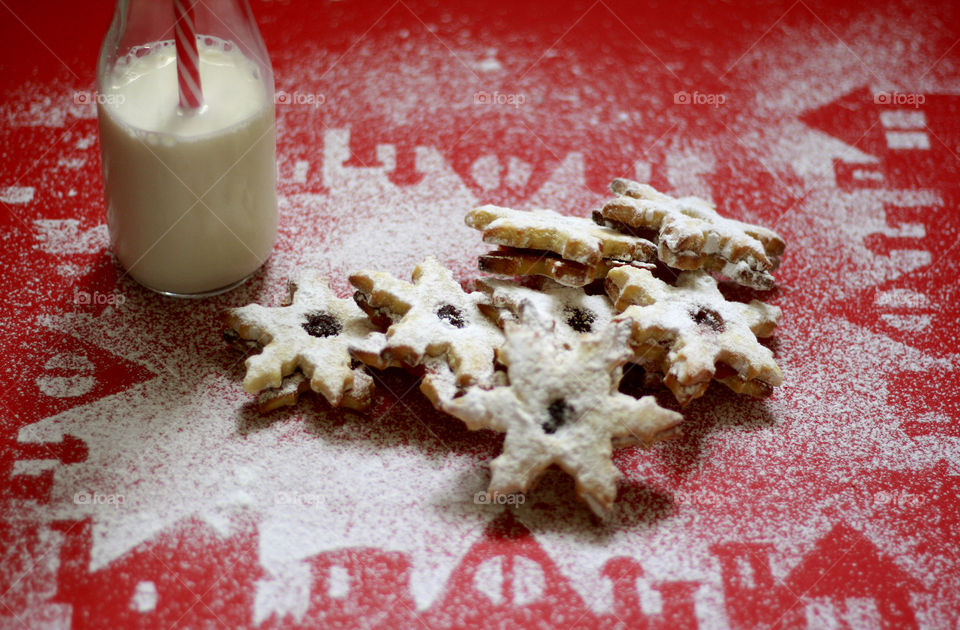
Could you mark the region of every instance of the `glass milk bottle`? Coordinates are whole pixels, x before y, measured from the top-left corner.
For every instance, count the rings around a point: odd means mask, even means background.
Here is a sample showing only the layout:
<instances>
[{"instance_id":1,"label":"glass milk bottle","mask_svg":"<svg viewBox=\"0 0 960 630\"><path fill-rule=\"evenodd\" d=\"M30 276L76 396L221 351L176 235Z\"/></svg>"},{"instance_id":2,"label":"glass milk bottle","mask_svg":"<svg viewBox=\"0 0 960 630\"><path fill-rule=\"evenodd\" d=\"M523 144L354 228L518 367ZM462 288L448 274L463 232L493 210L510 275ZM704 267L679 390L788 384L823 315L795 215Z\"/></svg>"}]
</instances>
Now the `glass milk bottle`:
<instances>
[{"instance_id":1,"label":"glass milk bottle","mask_svg":"<svg viewBox=\"0 0 960 630\"><path fill-rule=\"evenodd\" d=\"M222 292L240 284L262 265L272 250L277 230L275 107L272 68L247 0L120 0L98 62L98 120L108 228L114 252L128 274L144 286L167 295L198 297Z\"/></svg>"}]
</instances>

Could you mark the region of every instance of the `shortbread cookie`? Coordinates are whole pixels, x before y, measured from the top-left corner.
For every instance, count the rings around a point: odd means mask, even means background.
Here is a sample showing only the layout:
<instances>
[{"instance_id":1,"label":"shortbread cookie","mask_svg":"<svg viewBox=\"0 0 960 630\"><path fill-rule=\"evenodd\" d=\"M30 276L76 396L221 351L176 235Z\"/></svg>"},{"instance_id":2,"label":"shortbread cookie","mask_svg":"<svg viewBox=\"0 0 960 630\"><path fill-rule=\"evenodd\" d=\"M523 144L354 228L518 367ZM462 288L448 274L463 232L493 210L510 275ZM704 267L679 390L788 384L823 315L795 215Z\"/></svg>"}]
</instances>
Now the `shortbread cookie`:
<instances>
[{"instance_id":1,"label":"shortbread cookie","mask_svg":"<svg viewBox=\"0 0 960 630\"><path fill-rule=\"evenodd\" d=\"M284 379L299 369L309 381L312 390L322 394L331 405L336 407L348 403L355 409L368 404L373 385L372 379L360 364L353 361L347 348L375 331L371 322L352 300L338 298L329 287L326 280L314 274L305 274L297 281L290 284L289 305L273 308L253 304L230 310L226 322L244 339L258 342L264 347L260 353L247 358L244 389L250 393L281 388Z\"/></svg>"},{"instance_id":2,"label":"shortbread cookie","mask_svg":"<svg viewBox=\"0 0 960 630\"><path fill-rule=\"evenodd\" d=\"M268 388L259 392L257 399L258 410L262 413L266 413L282 407L296 405L301 395L306 392L311 391L310 382L304 374L298 370L291 374L284 377L279 388Z\"/></svg>"},{"instance_id":3,"label":"shortbread cookie","mask_svg":"<svg viewBox=\"0 0 960 630\"><path fill-rule=\"evenodd\" d=\"M598 333L582 336L566 343L554 334L551 324L538 318L533 309L524 308L521 322L506 322L506 343L497 354L507 367L510 385L486 390L471 388L445 406L445 410L464 421L471 430L487 428L506 433L503 452L491 462L492 477L488 490L489 495L528 491L548 467L555 464L574 478L578 495L601 517L608 514L616 496L616 485L621 474L611 461L613 446L646 445L679 435L680 414L659 407L651 396L638 399L616 391L622 375L622 367L631 354L627 343L631 328L629 321L610 326Z\"/></svg>"},{"instance_id":4,"label":"shortbread cookie","mask_svg":"<svg viewBox=\"0 0 960 630\"><path fill-rule=\"evenodd\" d=\"M432 404L437 409L441 411L455 398L463 394L467 387L459 383L457 377L442 357L427 357L422 365L423 371L419 389ZM506 374L502 371L495 371L482 387L486 388L506 384Z\"/></svg>"},{"instance_id":5,"label":"shortbread cookie","mask_svg":"<svg viewBox=\"0 0 960 630\"><path fill-rule=\"evenodd\" d=\"M539 318L555 324L554 332L565 340L588 333L602 331L616 314L610 301L606 295L589 295L581 288L566 287L550 280L544 280L537 289L498 279L483 279L478 282L478 288L490 296L490 301L501 327L508 321L518 321L522 307L535 309Z\"/></svg>"},{"instance_id":6,"label":"shortbread cookie","mask_svg":"<svg viewBox=\"0 0 960 630\"><path fill-rule=\"evenodd\" d=\"M624 227L628 230L656 230L658 241L657 254L661 261L673 267L686 270L703 269L717 272L741 284L759 289L771 289L775 283L771 273L776 269L785 247L784 241L771 230L720 216L710 202L696 197L675 198L657 191L648 185L618 178L612 181L610 188L618 197L606 202L598 213L594 214L594 221L607 226Z\"/></svg>"},{"instance_id":7,"label":"shortbread cookie","mask_svg":"<svg viewBox=\"0 0 960 630\"><path fill-rule=\"evenodd\" d=\"M350 351L352 356L369 366L380 370L399 367L418 373L421 378L420 390L437 409L442 409L443 404L461 393L462 387L448 364L445 353L435 357L423 356L416 365L407 365L393 358L388 350L387 335L376 332L350 347ZM492 383L500 383L502 372L494 372Z\"/></svg>"},{"instance_id":8,"label":"shortbread cookie","mask_svg":"<svg viewBox=\"0 0 960 630\"><path fill-rule=\"evenodd\" d=\"M654 267L652 263L635 261L627 262L603 259L593 265L567 260L552 252L501 247L478 258L479 269L484 272L502 276L539 276L548 278L566 286L575 287L585 286L599 279L604 278L611 268L625 264L644 267Z\"/></svg>"},{"instance_id":9,"label":"shortbread cookie","mask_svg":"<svg viewBox=\"0 0 960 630\"><path fill-rule=\"evenodd\" d=\"M599 226L589 219L562 215L551 210L520 211L486 204L469 212L465 219L466 225L481 231L485 242L511 247L553 252L566 260L593 266L605 260L652 262L656 255L656 248L649 240L626 235L610 228Z\"/></svg>"},{"instance_id":10,"label":"shortbread cookie","mask_svg":"<svg viewBox=\"0 0 960 630\"><path fill-rule=\"evenodd\" d=\"M380 370L396 367L404 367L404 364L388 356L387 349L387 336L380 332L373 332L362 338L353 341L347 349L353 358L370 367ZM355 297L362 310L367 311L369 310L361 297ZM389 322L387 325L382 327L389 327Z\"/></svg>"},{"instance_id":11,"label":"shortbread cookie","mask_svg":"<svg viewBox=\"0 0 960 630\"><path fill-rule=\"evenodd\" d=\"M488 298L480 292L465 292L450 272L433 257L429 257L414 269L412 284L397 279L387 272L368 271L351 274L350 281L357 290L355 299L367 312L391 322L381 343L367 339L365 343L355 344L352 350L354 356L376 367L394 365L398 362L410 366L422 365L429 357L440 357L448 363L460 386L475 384L488 385L493 382L495 349L503 343L503 333L477 307Z\"/></svg>"},{"instance_id":12,"label":"shortbread cookie","mask_svg":"<svg viewBox=\"0 0 960 630\"><path fill-rule=\"evenodd\" d=\"M267 413L282 407L296 405L301 395L312 390L310 386L310 380L299 370L283 378L280 388L268 388L261 391L257 398L258 410L262 413ZM354 389L345 392L340 406L348 409L363 410L370 404L369 388L361 387L358 392L361 397L356 399Z\"/></svg>"},{"instance_id":13,"label":"shortbread cookie","mask_svg":"<svg viewBox=\"0 0 960 630\"><path fill-rule=\"evenodd\" d=\"M258 410L262 413L267 413L281 407L296 405L301 394L311 391L310 382L299 369L284 377L279 388L267 388L260 391L257 398ZM223 333L224 340L238 351L246 355L256 354L262 352L263 346L255 340L243 339L234 329L226 329ZM358 410L364 409L369 403L368 398L355 398L353 389L345 393L341 405L346 408ZM369 393L362 386L359 390L360 396L365 396ZM353 360L354 367L359 367L359 363Z\"/></svg>"},{"instance_id":14,"label":"shortbread cookie","mask_svg":"<svg viewBox=\"0 0 960 630\"><path fill-rule=\"evenodd\" d=\"M771 395L773 387L781 384L782 376L770 350L757 341L757 337L770 336L781 315L780 308L754 300L747 304L726 301L718 289L716 280L704 271L681 272L674 287L654 277L648 270L623 267L611 271L604 283L616 309L623 312L613 321L632 322L631 344L635 353L632 360L651 372L664 372L664 382L682 405L703 394L712 379L719 380L736 392L761 397Z\"/></svg>"}]
</instances>

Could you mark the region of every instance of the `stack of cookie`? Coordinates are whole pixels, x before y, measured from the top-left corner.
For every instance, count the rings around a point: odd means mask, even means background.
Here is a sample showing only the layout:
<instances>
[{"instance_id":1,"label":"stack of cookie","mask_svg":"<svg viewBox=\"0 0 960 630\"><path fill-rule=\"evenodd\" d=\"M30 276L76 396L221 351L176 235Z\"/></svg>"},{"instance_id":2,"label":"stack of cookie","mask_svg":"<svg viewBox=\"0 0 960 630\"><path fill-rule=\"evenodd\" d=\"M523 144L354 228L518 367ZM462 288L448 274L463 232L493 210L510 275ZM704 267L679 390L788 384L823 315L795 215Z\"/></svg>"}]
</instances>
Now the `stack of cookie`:
<instances>
[{"instance_id":1,"label":"stack of cookie","mask_svg":"<svg viewBox=\"0 0 960 630\"><path fill-rule=\"evenodd\" d=\"M753 288L769 289L785 243L771 231L720 216L710 204L696 197L674 198L639 183L618 179L610 187L616 195L589 219L561 215L550 210L520 211L486 205L468 213L466 222L499 248L480 258L480 270L513 279L489 278L479 281L479 291L468 292L432 256L419 264L410 283L381 271L358 272L349 277L356 291L352 301L336 297L323 279L307 275L292 284L288 307L270 308L252 305L232 310L227 317L235 339L247 340L263 350L247 359L246 390L258 394L262 410L293 403L307 388L323 395L331 405L362 409L369 403L373 382L368 370L401 367L422 371L421 390L437 408L461 420L471 429L492 429L506 434L503 453L491 462L490 495L528 491L547 468L555 464L574 478L578 495L601 517L611 511L620 474L611 461L613 446L644 445L679 436L682 414L661 408L651 395L637 398L618 392L625 365L642 365L649 383L663 383L683 406L703 394L713 379L740 393L763 397L783 380L771 352L756 339L772 334L781 310L753 299L749 304L728 301L721 295L712 272Z\"/></svg>"}]
</instances>

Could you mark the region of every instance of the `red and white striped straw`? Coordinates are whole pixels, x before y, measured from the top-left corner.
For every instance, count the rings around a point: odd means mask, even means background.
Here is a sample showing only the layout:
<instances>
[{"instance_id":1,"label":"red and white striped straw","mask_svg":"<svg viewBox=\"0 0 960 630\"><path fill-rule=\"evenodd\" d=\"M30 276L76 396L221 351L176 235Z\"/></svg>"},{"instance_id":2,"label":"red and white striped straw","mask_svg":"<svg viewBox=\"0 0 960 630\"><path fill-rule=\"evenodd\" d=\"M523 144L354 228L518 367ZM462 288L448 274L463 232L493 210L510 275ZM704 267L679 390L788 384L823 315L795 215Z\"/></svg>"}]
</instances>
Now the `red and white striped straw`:
<instances>
[{"instance_id":1,"label":"red and white striped straw","mask_svg":"<svg viewBox=\"0 0 960 630\"><path fill-rule=\"evenodd\" d=\"M181 108L190 109L198 109L203 103L199 66L199 59L194 18L193 3L198 0L174 0L176 53L177 57L177 69L179 88L179 103Z\"/></svg>"}]
</instances>

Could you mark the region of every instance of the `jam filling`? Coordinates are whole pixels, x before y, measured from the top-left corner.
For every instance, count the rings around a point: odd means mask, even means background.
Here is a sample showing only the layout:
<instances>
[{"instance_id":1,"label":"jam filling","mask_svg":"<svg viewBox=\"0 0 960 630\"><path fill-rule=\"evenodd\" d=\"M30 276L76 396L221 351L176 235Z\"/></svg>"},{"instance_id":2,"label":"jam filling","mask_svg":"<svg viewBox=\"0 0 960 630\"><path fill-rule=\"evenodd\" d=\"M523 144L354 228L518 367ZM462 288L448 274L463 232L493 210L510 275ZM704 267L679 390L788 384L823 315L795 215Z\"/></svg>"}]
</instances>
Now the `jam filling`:
<instances>
[{"instance_id":1,"label":"jam filling","mask_svg":"<svg viewBox=\"0 0 960 630\"><path fill-rule=\"evenodd\" d=\"M342 330L342 325L334 315L323 311L317 311L306 314L306 322L302 324L303 329L311 336L322 338L339 335Z\"/></svg>"},{"instance_id":2,"label":"jam filling","mask_svg":"<svg viewBox=\"0 0 960 630\"><path fill-rule=\"evenodd\" d=\"M447 304L442 306L438 309L436 314L439 319L448 321L450 324L459 329L463 328L465 325L465 321L462 312L453 305Z\"/></svg>"},{"instance_id":3,"label":"jam filling","mask_svg":"<svg viewBox=\"0 0 960 630\"><path fill-rule=\"evenodd\" d=\"M723 332L725 327L724 321L720 314L714 310L706 307L701 306L696 311L690 310L690 316L697 325L709 328L718 333Z\"/></svg>"},{"instance_id":4,"label":"jam filling","mask_svg":"<svg viewBox=\"0 0 960 630\"><path fill-rule=\"evenodd\" d=\"M586 333L591 332L594 322L596 318L596 314L589 310L571 306L564 307L565 322L574 330L579 333Z\"/></svg>"},{"instance_id":5,"label":"jam filling","mask_svg":"<svg viewBox=\"0 0 960 630\"><path fill-rule=\"evenodd\" d=\"M550 418L541 424L543 431L548 434L553 434L560 428L573 419L574 409L562 397L550 403L547 409Z\"/></svg>"}]
</instances>

